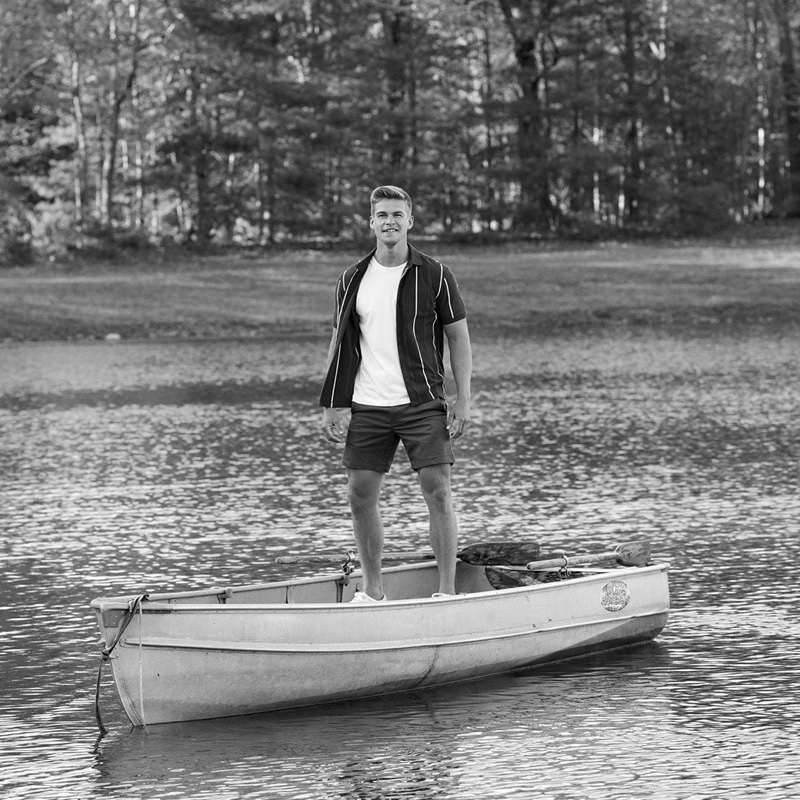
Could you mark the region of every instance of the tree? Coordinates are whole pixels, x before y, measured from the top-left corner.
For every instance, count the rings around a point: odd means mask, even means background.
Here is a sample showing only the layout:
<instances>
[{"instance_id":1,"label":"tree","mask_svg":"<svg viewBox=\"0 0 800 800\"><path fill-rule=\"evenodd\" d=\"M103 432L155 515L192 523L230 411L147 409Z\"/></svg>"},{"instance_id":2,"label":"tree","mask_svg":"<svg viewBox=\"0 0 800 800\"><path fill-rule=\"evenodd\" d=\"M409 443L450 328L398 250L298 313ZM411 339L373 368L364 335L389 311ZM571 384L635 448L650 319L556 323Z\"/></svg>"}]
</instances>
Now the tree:
<instances>
[{"instance_id":1,"label":"tree","mask_svg":"<svg viewBox=\"0 0 800 800\"><path fill-rule=\"evenodd\" d=\"M797 63L797 54L793 24L797 24L792 12L797 6L789 0L770 0L777 30L782 86L782 99L786 133L787 189L783 213L791 217L800 217L800 74Z\"/></svg>"},{"instance_id":2,"label":"tree","mask_svg":"<svg viewBox=\"0 0 800 800\"><path fill-rule=\"evenodd\" d=\"M8 0L0 9L0 265L24 262L30 258L36 223L33 207L41 198L39 180L47 174L51 160L59 159L65 155L61 149L48 143L42 134L53 119L53 94L49 79L54 67L50 32L45 14L39 6L20 0Z\"/></svg>"},{"instance_id":3,"label":"tree","mask_svg":"<svg viewBox=\"0 0 800 800\"><path fill-rule=\"evenodd\" d=\"M517 77L520 93L517 105L517 141L520 170L521 200L516 218L521 225L548 230L554 225L555 209L550 199L551 181L549 165L548 116L547 98L549 89L548 76L560 57L555 38L554 21L559 0L499 0L500 7L513 43L514 52L518 67Z\"/></svg>"},{"instance_id":4,"label":"tree","mask_svg":"<svg viewBox=\"0 0 800 800\"><path fill-rule=\"evenodd\" d=\"M110 247L166 240L255 244L359 238L364 234L367 192L379 182L401 183L418 196L418 231L445 236L554 234L628 226L631 230L696 231L772 213L800 214L800 92L797 73L798 13L789 0L696 0L306 0L176 0L6 0L0 11L0 165L5 175L0 204L5 239L25 248L35 241L53 247Z\"/></svg>"}]
</instances>

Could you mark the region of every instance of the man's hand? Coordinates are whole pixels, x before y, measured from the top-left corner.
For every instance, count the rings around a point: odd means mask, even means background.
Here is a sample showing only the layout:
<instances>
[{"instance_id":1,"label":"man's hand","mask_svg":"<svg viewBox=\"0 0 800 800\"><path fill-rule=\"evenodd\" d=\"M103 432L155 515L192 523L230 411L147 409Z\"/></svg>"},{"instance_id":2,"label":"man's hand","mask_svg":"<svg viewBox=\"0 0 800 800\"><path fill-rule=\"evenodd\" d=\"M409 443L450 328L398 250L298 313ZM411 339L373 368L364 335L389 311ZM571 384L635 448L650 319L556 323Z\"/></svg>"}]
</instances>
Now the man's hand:
<instances>
[{"instance_id":1,"label":"man's hand","mask_svg":"<svg viewBox=\"0 0 800 800\"><path fill-rule=\"evenodd\" d=\"M453 404L448 406L447 427L451 439L455 439L464 435L469 424L470 416L469 401L463 401L459 398Z\"/></svg>"},{"instance_id":2,"label":"man's hand","mask_svg":"<svg viewBox=\"0 0 800 800\"><path fill-rule=\"evenodd\" d=\"M469 424L470 416L470 385L472 370L472 356L468 328L466 318L444 326L444 330L449 345L450 359L455 385L457 398L455 402L448 406L448 421L447 426L451 439L459 438L464 434Z\"/></svg>"},{"instance_id":3,"label":"man's hand","mask_svg":"<svg viewBox=\"0 0 800 800\"><path fill-rule=\"evenodd\" d=\"M343 443L346 437L347 427L346 421L342 417L338 410L334 408L324 408L322 422L322 431L325 438L329 441L336 444Z\"/></svg>"}]
</instances>

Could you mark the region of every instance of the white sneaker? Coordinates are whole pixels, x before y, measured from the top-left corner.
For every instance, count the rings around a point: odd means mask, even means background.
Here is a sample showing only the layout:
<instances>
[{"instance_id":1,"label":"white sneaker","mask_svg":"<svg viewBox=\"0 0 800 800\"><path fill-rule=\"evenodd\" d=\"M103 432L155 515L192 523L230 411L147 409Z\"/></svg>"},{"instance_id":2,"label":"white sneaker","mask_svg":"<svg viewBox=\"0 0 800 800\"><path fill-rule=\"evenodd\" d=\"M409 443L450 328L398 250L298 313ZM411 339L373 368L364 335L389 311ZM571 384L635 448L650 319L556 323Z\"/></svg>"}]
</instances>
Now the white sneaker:
<instances>
[{"instance_id":1,"label":"white sneaker","mask_svg":"<svg viewBox=\"0 0 800 800\"><path fill-rule=\"evenodd\" d=\"M356 591L351 601L349 602L356 604L364 604L384 602L388 599L385 594L379 600L372 597L365 592L361 591Z\"/></svg>"}]
</instances>

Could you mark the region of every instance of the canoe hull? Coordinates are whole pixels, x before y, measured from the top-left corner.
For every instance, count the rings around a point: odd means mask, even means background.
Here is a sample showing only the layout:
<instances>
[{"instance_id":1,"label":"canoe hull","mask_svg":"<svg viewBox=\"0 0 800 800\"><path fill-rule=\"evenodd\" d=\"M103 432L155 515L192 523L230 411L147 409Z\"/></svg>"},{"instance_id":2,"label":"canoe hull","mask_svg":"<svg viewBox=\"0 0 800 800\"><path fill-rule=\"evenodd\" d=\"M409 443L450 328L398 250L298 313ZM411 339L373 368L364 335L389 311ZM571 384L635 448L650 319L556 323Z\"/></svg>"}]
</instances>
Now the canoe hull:
<instances>
[{"instance_id":1,"label":"canoe hull","mask_svg":"<svg viewBox=\"0 0 800 800\"><path fill-rule=\"evenodd\" d=\"M275 603L244 602L262 597L253 586L235 602L193 602L198 596L158 596L133 613L110 659L122 703L133 724L140 725L247 714L410 691L472 679L648 641L657 636L667 622L669 603L666 564L602 571L571 580L507 590L484 590L482 570L460 564L460 583L472 591L456 598L443 600L411 597L377 605L317 602ZM423 583L436 577L433 565L387 569L387 583L394 577L396 597L401 585ZM118 622L122 599L93 601L100 622ZM309 597L323 588L312 581L307 586ZM103 628L108 642L116 635L112 625Z\"/></svg>"}]
</instances>

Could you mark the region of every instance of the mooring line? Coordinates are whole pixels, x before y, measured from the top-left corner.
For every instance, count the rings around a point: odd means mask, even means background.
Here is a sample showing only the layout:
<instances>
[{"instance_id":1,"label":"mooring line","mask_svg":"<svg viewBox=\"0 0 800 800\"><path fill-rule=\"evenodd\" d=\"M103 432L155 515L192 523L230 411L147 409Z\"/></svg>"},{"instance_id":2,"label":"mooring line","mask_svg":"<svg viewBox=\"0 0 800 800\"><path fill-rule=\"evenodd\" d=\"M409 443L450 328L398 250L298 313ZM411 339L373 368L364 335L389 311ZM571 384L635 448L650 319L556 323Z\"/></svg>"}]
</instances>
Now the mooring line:
<instances>
[{"instance_id":1,"label":"mooring line","mask_svg":"<svg viewBox=\"0 0 800 800\"><path fill-rule=\"evenodd\" d=\"M142 637L141 616L141 606L143 601L150 599L147 593L135 597L129 602L125 618L117 634L110 645L102 650L96 685L95 698L95 717L102 735L108 732L103 722L100 707L100 699L101 681L103 666L110 658L112 653L121 639L138 608L140 616L140 694L141 697L141 641Z\"/></svg>"}]
</instances>

